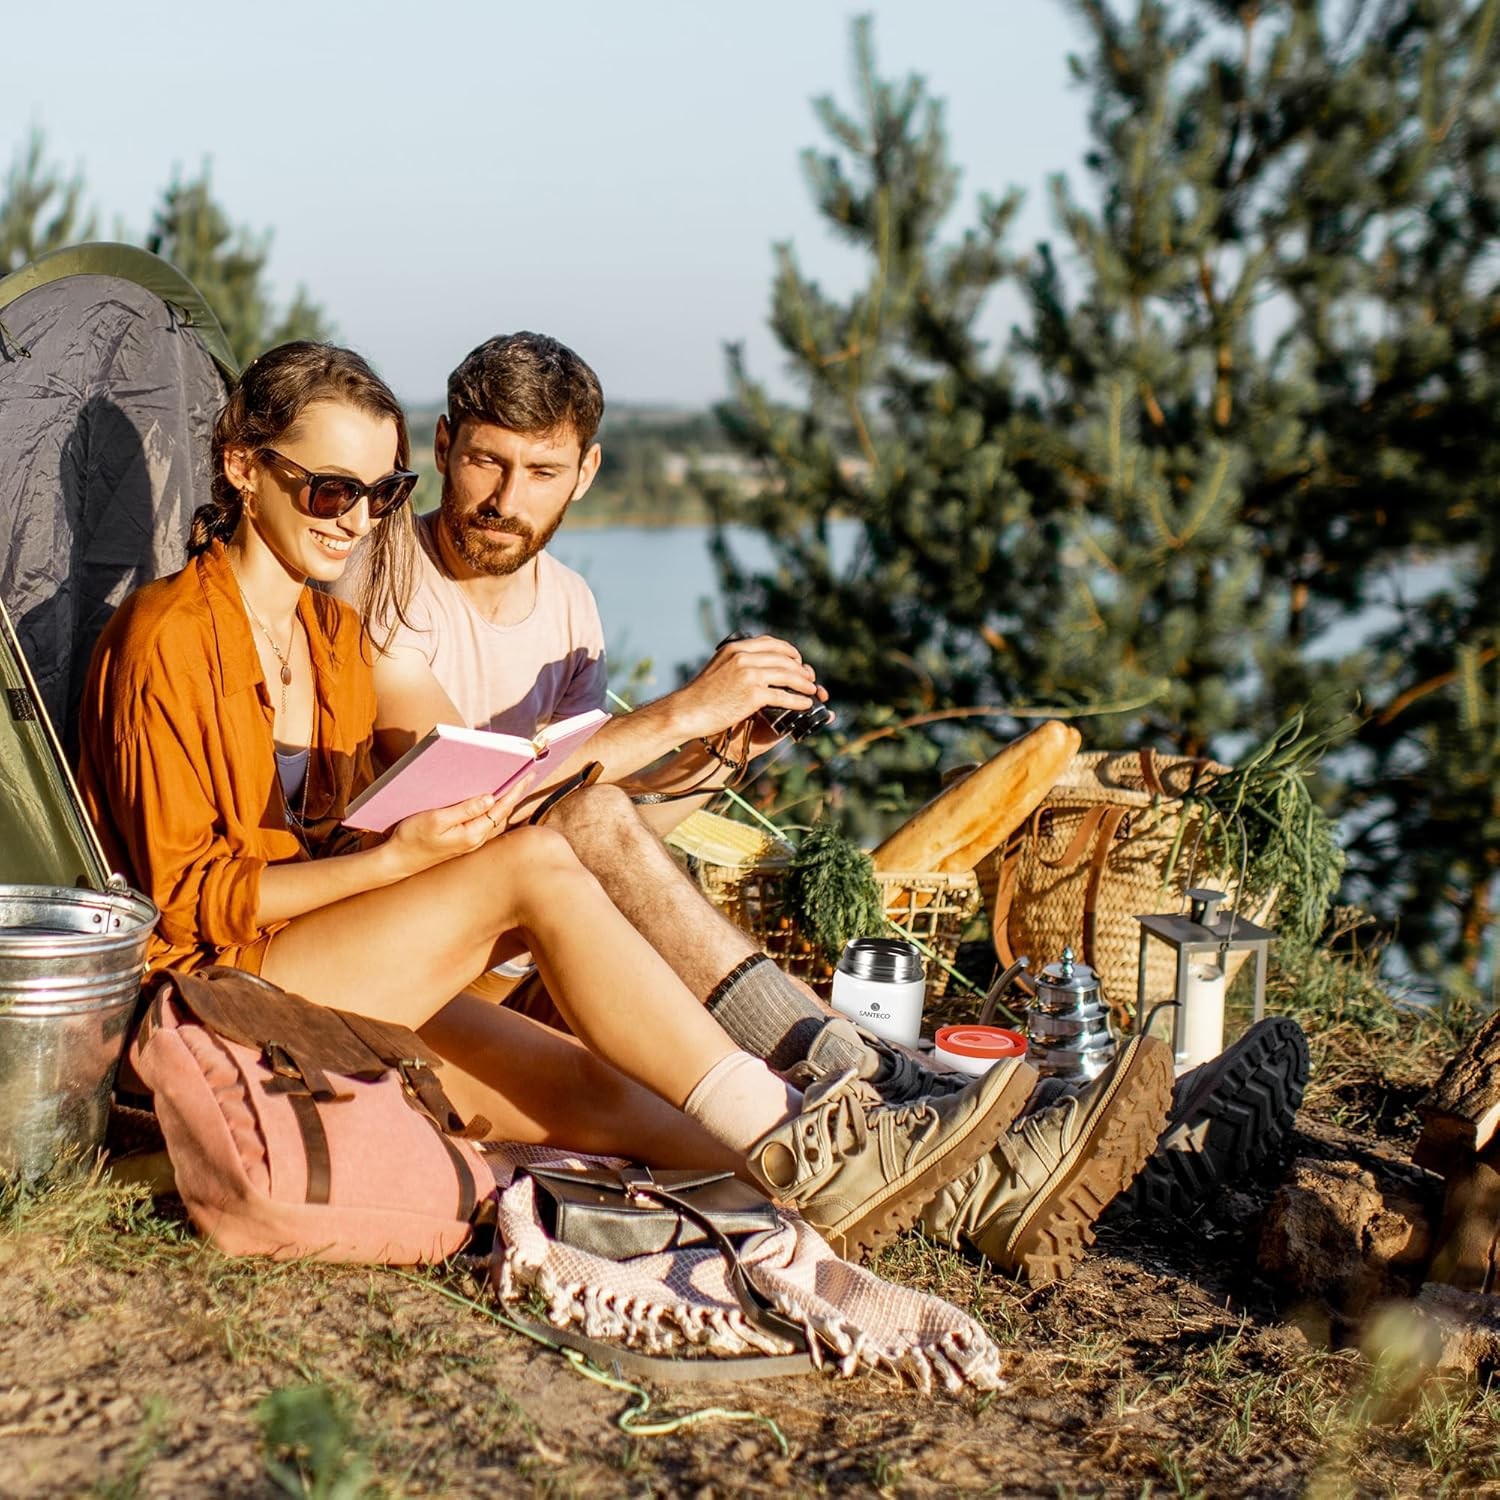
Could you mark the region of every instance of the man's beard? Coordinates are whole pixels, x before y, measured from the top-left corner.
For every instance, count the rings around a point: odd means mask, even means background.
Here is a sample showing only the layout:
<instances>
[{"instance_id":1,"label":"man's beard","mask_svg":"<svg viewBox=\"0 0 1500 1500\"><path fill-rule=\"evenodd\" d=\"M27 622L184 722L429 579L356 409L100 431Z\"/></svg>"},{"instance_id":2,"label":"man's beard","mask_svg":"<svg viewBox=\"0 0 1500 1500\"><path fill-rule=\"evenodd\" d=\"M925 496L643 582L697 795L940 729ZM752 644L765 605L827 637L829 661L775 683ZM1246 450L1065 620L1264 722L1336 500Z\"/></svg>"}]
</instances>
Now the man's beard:
<instances>
[{"instance_id":1,"label":"man's beard","mask_svg":"<svg viewBox=\"0 0 1500 1500\"><path fill-rule=\"evenodd\" d=\"M441 497L441 521L455 550L474 570L494 576L506 576L522 568L545 548L566 515L566 505L543 534L539 534L527 523L518 518L501 516L486 505L467 515L463 514L449 480L445 474ZM511 548L493 538L494 531L520 538L523 544L520 549Z\"/></svg>"}]
</instances>

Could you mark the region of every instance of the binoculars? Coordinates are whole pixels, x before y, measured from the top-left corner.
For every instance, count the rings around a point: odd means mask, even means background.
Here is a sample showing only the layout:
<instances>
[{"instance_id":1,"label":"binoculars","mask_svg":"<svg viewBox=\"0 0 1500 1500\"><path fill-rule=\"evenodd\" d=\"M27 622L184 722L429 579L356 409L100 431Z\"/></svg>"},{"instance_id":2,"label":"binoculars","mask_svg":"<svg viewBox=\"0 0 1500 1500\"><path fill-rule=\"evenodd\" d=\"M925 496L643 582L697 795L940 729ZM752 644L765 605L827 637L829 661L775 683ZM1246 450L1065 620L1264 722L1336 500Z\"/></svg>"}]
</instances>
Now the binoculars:
<instances>
[{"instance_id":1,"label":"binoculars","mask_svg":"<svg viewBox=\"0 0 1500 1500\"><path fill-rule=\"evenodd\" d=\"M758 711L759 718L775 733L788 736L796 741L824 728L833 720L835 713L824 704L816 702L804 709L767 707ZM735 631L723 638L715 648L715 652L734 642L753 638L749 631Z\"/></svg>"}]
</instances>

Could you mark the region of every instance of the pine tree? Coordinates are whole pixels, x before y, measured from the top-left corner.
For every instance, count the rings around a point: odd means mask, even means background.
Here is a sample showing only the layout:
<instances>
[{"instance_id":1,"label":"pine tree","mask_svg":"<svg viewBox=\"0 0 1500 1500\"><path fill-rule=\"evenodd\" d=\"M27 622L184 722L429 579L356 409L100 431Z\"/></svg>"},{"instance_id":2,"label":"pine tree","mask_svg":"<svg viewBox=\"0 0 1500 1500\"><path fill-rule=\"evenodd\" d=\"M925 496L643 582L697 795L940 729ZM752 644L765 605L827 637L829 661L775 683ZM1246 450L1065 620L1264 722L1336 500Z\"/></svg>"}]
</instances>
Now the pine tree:
<instances>
[{"instance_id":1,"label":"pine tree","mask_svg":"<svg viewBox=\"0 0 1500 1500\"><path fill-rule=\"evenodd\" d=\"M45 252L93 236L94 220L83 208L83 184L80 176L65 177L59 168L45 160L45 141L40 130L33 129L15 157L0 189L0 276L14 270Z\"/></svg>"},{"instance_id":2,"label":"pine tree","mask_svg":"<svg viewBox=\"0 0 1500 1500\"><path fill-rule=\"evenodd\" d=\"M779 408L750 377L738 348L729 354L733 399L718 410L731 441L760 465L769 481L748 496L732 476L704 482L705 496L719 522L748 522L772 539L777 570L752 577L739 567L721 530L715 545L727 596L738 623L766 623L799 644L840 706L845 730L877 734L899 715L977 703L1019 688L1013 648L1001 638L1011 621L1004 602L1028 586L1022 542L1030 525L1029 495L1007 460L1005 440L1017 404L1008 370L987 361L973 324L986 295L1011 269L1001 248L1019 200L984 201L978 225L951 247L939 234L955 200L958 176L948 156L940 105L917 79L888 84L876 73L869 22L853 29L858 114L847 113L826 97L815 106L838 151L804 154L804 169L820 210L841 237L869 252L869 281L841 303L804 275L791 245L777 246L772 325L808 392L804 409ZM868 796L925 778L941 749L937 739L888 737L840 768ZM834 567L830 525L842 516L863 523L854 565Z\"/></svg>"},{"instance_id":3,"label":"pine tree","mask_svg":"<svg viewBox=\"0 0 1500 1500\"><path fill-rule=\"evenodd\" d=\"M266 348L290 339L327 337L329 327L323 314L299 286L289 307L279 314L273 306L265 272L270 250L270 233L256 234L232 223L213 195L210 174L206 166L197 177L187 180L175 178L164 191L145 244L148 249L173 263L193 282L218 317L236 357L242 365Z\"/></svg>"},{"instance_id":4,"label":"pine tree","mask_svg":"<svg viewBox=\"0 0 1500 1500\"><path fill-rule=\"evenodd\" d=\"M1492 660L1496 295L1497 0L1351 0L1335 25L1325 4L1140 0L1128 22L1101 0L1075 4L1090 46L1072 65L1090 96L1089 193L1053 184L1064 250L1044 245L1022 266L1004 248L1011 203L985 203L973 230L944 238L955 185L937 106L917 79L895 87L876 77L867 22L856 28L857 117L819 103L836 150L806 163L824 217L867 253L868 284L844 303L825 297L781 248L772 323L807 392L797 410L775 408L732 351L725 428L763 467L768 482L747 499L721 484L710 494L720 520L751 520L771 533L777 569L747 577L720 538L721 568L739 618L796 638L867 735L895 718L989 704L1149 702L1081 725L1095 745L1135 740L1224 755L1304 702L1328 718L1361 686L1372 711L1360 758L1346 758L1350 805L1365 812L1354 873L1368 895L1424 932L1435 902L1457 900L1471 963L1493 864L1496 784L1455 730L1494 742L1496 697L1464 677L1459 651L1481 671ZM1452 589L1406 624L1407 640L1351 655L1328 648L1329 631L1359 616L1400 565L1421 554L1462 564ZM1024 288L1027 313L1004 358L983 348L976 331L984 296L1008 276ZM902 752L889 739L875 776L834 761L832 773L861 787L928 768L952 730L939 724ZM827 522L837 513L860 523L855 565L840 574L828 565ZM1400 779L1414 759L1432 796L1426 813ZM1431 842L1460 807L1471 841ZM1462 892L1440 897L1438 867L1448 858Z\"/></svg>"}]
</instances>

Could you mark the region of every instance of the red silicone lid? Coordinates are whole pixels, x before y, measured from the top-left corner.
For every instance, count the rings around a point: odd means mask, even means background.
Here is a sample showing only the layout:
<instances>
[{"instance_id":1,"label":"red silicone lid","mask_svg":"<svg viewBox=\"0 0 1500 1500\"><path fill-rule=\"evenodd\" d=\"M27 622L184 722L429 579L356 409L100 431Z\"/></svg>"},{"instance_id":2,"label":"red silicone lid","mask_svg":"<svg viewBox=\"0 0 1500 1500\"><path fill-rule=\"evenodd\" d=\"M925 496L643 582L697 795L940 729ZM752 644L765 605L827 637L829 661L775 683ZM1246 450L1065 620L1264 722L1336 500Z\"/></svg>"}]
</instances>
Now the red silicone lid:
<instances>
[{"instance_id":1,"label":"red silicone lid","mask_svg":"<svg viewBox=\"0 0 1500 1500\"><path fill-rule=\"evenodd\" d=\"M1022 1055L1027 1051L1027 1040L1020 1032L998 1027L971 1025L956 1025L938 1029L935 1038L935 1046L952 1055L982 1059L997 1058Z\"/></svg>"}]
</instances>

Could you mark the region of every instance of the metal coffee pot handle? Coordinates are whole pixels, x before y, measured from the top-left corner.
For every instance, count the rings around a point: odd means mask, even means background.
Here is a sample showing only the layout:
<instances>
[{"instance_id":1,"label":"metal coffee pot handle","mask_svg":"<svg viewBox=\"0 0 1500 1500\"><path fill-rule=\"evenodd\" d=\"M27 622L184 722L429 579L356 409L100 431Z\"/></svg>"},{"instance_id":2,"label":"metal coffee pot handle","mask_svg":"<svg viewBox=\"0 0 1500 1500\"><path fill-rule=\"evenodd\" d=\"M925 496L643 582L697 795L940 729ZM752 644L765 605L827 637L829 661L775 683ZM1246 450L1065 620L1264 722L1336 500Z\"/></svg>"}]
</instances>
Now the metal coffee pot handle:
<instances>
[{"instance_id":1,"label":"metal coffee pot handle","mask_svg":"<svg viewBox=\"0 0 1500 1500\"><path fill-rule=\"evenodd\" d=\"M989 989L982 1004L978 1019L978 1025L991 1025L1000 998L1014 979L1022 978L1024 989L1029 981L1029 957L1021 956L1002 972Z\"/></svg>"}]
</instances>

